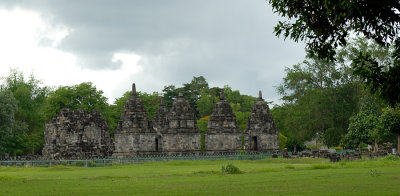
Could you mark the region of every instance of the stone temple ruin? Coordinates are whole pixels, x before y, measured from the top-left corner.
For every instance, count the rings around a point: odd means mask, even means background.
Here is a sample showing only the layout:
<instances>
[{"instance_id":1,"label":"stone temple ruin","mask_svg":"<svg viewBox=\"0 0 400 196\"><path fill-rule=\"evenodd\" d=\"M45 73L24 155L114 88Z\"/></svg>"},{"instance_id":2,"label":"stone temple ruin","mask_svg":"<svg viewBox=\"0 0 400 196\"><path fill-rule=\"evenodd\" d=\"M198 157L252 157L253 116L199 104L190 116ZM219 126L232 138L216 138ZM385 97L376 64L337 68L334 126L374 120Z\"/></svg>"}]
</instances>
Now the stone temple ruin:
<instances>
[{"instance_id":1,"label":"stone temple ruin","mask_svg":"<svg viewBox=\"0 0 400 196\"><path fill-rule=\"evenodd\" d=\"M229 103L225 100L223 90L220 96L220 100L216 104L210 117L205 135L205 147L207 152L226 153L238 153L242 148L242 137L243 133L239 128L237 123L236 118Z\"/></svg>"},{"instance_id":2,"label":"stone temple ruin","mask_svg":"<svg viewBox=\"0 0 400 196\"><path fill-rule=\"evenodd\" d=\"M279 149L279 133L275 125L274 120L272 116L269 112L269 107L262 98L261 90L258 99L253 107L252 112L248 120L247 129L245 135L245 149L251 152L270 152Z\"/></svg>"},{"instance_id":3,"label":"stone temple ruin","mask_svg":"<svg viewBox=\"0 0 400 196\"><path fill-rule=\"evenodd\" d=\"M45 144L42 153L44 157L49 159L62 158L74 159L77 158L94 158L107 157L112 154L112 144L106 121L101 116L99 112L95 111L91 114L83 110L70 111L69 109L63 109L53 119L46 123L44 135L45 137Z\"/></svg>"},{"instance_id":4,"label":"stone temple ruin","mask_svg":"<svg viewBox=\"0 0 400 196\"><path fill-rule=\"evenodd\" d=\"M113 143L109 136L107 124L98 112L90 114L82 110L72 112L67 109L62 110L59 114L46 124L45 135L45 146L42 153L45 158L91 158L112 156L118 158L136 156L159 155L187 155L233 153L239 153L242 149L246 153L261 153L279 151L278 134L273 118L269 111L268 105L263 100L260 92L259 97L253 108L246 131L240 131L235 116L229 103L225 100L223 92L215 106L209 121L207 130L204 134L205 150L201 150L201 132L198 128L194 112L180 92L169 111L162 100L156 112L154 119L150 121L143 103L136 92L135 84L133 84L131 94L125 105L116 129Z\"/></svg>"},{"instance_id":5,"label":"stone temple ruin","mask_svg":"<svg viewBox=\"0 0 400 196\"><path fill-rule=\"evenodd\" d=\"M151 154L157 150L157 145L155 142L157 139L157 134L155 130L150 126L150 122L146 111L144 105L136 93L135 84L133 84L132 88L132 92L124 107L123 113L121 115L121 119L118 123L116 131L115 129L114 155L119 156L125 156L142 155Z\"/></svg>"}]
</instances>

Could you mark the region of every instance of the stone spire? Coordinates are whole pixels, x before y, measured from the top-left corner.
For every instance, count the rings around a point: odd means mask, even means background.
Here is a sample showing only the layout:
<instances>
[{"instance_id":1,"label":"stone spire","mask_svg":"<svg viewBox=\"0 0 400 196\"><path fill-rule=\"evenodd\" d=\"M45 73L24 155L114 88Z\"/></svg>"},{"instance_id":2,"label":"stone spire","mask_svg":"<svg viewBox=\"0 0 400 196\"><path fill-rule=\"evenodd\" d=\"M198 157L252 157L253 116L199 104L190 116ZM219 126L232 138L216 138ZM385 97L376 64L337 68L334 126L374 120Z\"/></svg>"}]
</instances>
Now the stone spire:
<instances>
[{"instance_id":1,"label":"stone spire","mask_svg":"<svg viewBox=\"0 0 400 196\"><path fill-rule=\"evenodd\" d=\"M135 83L133 83L132 86L132 95L136 95L136 90Z\"/></svg>"},{"instance_id":2,"label":"stone spire","mask_svg":"<svg viewBox=\"0 0 400 196\"><path fill-rule=\"evenodd\" d=\"M121 115L121 119L116 131L131 132L146 132L150 131L149 126L149 122L148 115L143 103L136 92L135 83L133 83L132 86L132 93L129 98L126 102L124 109Z\"/></svg>"},{"instance_id":3,"label":"stone spire","mask_svg":"<svg viewBox=\"0 0 400 196\"><path fill-rule=\"evenodd\" d=\"M222 89L220 96L220 100L225 100L224 94L224 90Z\"/></svg>"},{"instance_id":4,"label":"stone spire","mask_svg":"<svg viewBox=\"0 0 400 196\"><path fill-rule=\"evenodd\" d=\"M162 98L161 96L159 108L156 111L156 113L153 119L153 126L154 130L159 133L162 130L167 128L168 126L167 115L169 111L168 110L164 102L163 96Z\"/></svg>"},{"instance_id":5,"label":"stone spire","mask_svg":"<svg viewBox=\"0 0 400 196\"><path fill-rule=\"evenodd\" d=\"M263 91L259 90L259 96L258 100L263 100L262 96L262 92Z\"/></svg>"},{"instance_id":6,"label":"stone spire","mask_svg":"<svg viewBox=\"0 0 400 196\"><path fill-rule=\"evenodd\" d=\"M178 97L174 102L167 116L167 120L169 121L168 130L170 132L198 132L196 118L194 112L189 103L183 98L183 94L179 92Z\"/></svg>"},{"instance_id":7,"label":"stone spire","mask_svg":"<svg viewBox=\"0 0 400 196\"><path fill-rule=\"evenodd\" d=\"M164 98L162 96L160 99L160 106L165 106Z\"/></svg>"},{"instance_id":8,"label":"stone spire","mask_svg":"<svg viewBox=\"0 0 400 196\"><path fill-rule=\"evenodd\" d=\"M274 121L272 116L269 112L269 108L268 106L262 98L261 91L259 91L259 97L255 104L254 104L251 115L250 115L248 124L248 128L252 130L257 130L255 129L265 132L276 132Z\"/></svg>"},{"instance_id":9,"label":"stone spire","mask_svg":"<svg viewBox=\"0 0 400 196\"><path fill-rule=\"evenodd\" d=\"M227 131L228 132L236 131L240 131L238 128L238 124L236 120L236 116L235 116L229 103L225 100L224 94L223 90L222 92L221 90L220 99L216 104L214 108L208 124L208 131L212 131L223 132Z\"/></svg>"}]
</instances>

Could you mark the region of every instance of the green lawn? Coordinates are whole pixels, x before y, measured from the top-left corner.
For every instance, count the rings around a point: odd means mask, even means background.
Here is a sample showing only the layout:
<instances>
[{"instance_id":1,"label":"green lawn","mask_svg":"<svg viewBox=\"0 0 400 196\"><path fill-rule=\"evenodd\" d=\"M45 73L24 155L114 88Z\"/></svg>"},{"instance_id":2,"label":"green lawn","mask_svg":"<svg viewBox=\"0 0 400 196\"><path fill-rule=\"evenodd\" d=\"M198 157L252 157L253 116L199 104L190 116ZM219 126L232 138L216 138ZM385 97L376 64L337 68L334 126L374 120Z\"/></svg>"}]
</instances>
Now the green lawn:
<instances>
[{"instance_id":1,"label":"green lawn","mask_svg":"<svg viewBox=\"0 0 400 196\"><path fill-rule=\"evenodd\" d=\"M134 195L265 195L400 195L400 160L395 157L390 157L377 160L362 160L350 162L329 163L327 159L292 159L288 160L282 159L244 160L190 161L155 162L124 166L115 166L99 168L89 168L60 166L47 168L37 167L32 168L0 167L0 195ZM239 168L243 172L240 174L225 174L221 173L221 166L231 163Z\"/></svg>"}]
</instances>

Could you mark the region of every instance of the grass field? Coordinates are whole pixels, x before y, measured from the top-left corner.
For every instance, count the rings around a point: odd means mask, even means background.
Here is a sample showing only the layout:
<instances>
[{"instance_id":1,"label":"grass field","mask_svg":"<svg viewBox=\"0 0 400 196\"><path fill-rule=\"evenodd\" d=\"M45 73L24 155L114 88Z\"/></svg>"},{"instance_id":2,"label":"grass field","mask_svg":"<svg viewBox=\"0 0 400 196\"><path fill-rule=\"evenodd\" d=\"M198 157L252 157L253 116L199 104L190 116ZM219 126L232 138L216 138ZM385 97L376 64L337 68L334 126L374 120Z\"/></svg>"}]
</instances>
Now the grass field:
<instances>
[{"instance_id":1,"label":"grass field","mask_svg":"<svg viewBox=\"0 0 400 196\"><path fill-rule=\"evenodd\" d=\"M400 195L400 159L396 157L387 157L374 160L363 160L348 162L329 163L327 159L281 159L245 160L187 161L154 162L133 165L92 168L57 166L47 168L39 167L0 167L0 195L134 195L266 195ZM229 174L221 172L221 166L231 163L243 171L239 174Z\"/></svg>"}]
</instances>

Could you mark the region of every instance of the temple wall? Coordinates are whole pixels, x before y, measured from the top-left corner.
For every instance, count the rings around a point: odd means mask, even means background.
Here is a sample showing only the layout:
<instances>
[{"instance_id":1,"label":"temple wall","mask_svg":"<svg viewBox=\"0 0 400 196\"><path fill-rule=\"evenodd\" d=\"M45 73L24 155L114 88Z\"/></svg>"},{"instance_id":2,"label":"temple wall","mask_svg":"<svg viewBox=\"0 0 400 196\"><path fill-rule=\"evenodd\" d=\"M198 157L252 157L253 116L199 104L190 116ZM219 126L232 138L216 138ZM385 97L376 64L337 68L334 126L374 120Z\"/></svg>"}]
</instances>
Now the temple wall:
<instances>
[{"instance_id":1,"label":"temple wall","mask_svg":"<svg viewBox=\"0 0 400 196\"><path fill-rule=\"evenodd\" d=\"M208 153L213 151L217 152L221 152L238 153L242 148L242 133L224 133L221 132L217 133L206 133L205 136L205 148Z\"/></svg>"},{"instance_id":2,"label":"temple wall","mask_svg":"<svg viewBox=\"0 0 400 196\"><path fill-rule=\"evenodd\" d=\"M198 133L167 133L162 135L162 152L166 154L171 153L181 153L185 154L189 153L197 153L201 151L201 134L200 132Z\"/></svg>"}]
</instances>

